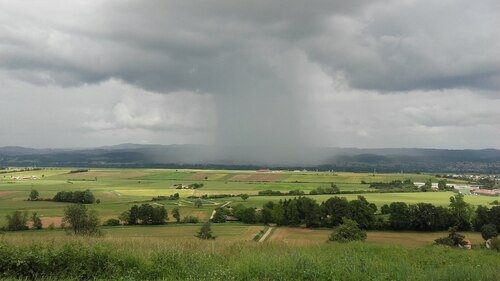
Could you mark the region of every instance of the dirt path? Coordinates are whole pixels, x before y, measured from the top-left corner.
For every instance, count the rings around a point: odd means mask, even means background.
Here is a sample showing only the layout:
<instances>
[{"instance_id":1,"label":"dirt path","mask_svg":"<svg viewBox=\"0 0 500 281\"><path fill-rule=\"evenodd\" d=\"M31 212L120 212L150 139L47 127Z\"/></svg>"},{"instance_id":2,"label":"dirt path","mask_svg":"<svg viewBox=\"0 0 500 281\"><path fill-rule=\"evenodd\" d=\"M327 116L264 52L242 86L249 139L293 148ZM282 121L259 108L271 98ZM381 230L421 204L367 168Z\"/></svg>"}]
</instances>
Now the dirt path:
<instances>
[{"instance_id":1,"label":"dirt path","mask_svg":"<svg viewBox=\"0 0 500 281\"><path fill-rule=\"evenodd\" d=\"M258 242L264 242L266 239L270 234L273 228L271 227L269 227L265 234L262 236Z\"/></svg>"}]
</instances>

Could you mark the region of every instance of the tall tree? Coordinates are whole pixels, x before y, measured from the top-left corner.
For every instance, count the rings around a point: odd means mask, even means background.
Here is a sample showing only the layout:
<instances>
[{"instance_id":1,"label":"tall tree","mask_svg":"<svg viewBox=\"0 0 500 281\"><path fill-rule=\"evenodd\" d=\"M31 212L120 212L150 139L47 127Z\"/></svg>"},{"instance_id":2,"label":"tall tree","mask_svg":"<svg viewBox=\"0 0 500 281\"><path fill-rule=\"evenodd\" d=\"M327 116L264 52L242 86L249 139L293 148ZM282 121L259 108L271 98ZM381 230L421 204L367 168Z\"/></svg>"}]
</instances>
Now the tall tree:
<instances>
[{"instance_id":1,"label":"tall tree","mask_svg":"<svg viewBox=\"0 0 500 281\"><path fill-rule=\"evenodd\" d=\"M200 230L195 236L203 240L212 240L216 238L217 237L213 235L210 222L207 222L203 224Z\"/></svg>"},{"instance_id":2,"label":"tall tree","mask_svg":"<svg viewBox=\"0 0 500 281\"><path fill-rule=\"evenodd\" d=\"M172 212L172 216L175 218L177 223L181 222L180 221L181 216L180 213L180 209L178 207L174 207L176 208L173 208Z\"/></svg>"},{"instance_id":3,"label":"tall tree","mask_svg":"<svg viewBox=\"0 0 500 281\"><path fill-rule=\"evenodd\" d=\"M96 235L100 234L98 227L99 223L99 219L96 210L88 210L86 206L82 204L76 204L74 205L70 205L65 208L64 213L63 222L69 224L71 229L75 235Z\"/></svg>"},{"instance_id":4,"label":"tall tree","mask_svg":"<svg viewBox=\"0 0 500 281\"><path fill-rule=\"evenodd\" d=\"M454 224L458 230L471 230L471 222L473 211L473 207L469 204L464 201L464 195L459 193L454 196L450 197L450 205L451 213L454 219Z\"/></svg>"}]
</instances>

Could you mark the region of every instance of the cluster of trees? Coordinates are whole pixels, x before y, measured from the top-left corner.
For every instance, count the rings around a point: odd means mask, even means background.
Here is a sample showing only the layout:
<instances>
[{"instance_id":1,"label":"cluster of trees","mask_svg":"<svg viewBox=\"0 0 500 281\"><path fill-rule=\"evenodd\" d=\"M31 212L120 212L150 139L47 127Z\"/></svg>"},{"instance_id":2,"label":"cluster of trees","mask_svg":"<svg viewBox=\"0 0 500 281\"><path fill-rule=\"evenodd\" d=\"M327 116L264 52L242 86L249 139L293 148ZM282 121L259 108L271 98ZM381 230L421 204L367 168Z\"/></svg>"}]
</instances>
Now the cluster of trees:
<instances>
[{"instance_id":1,"label":"cluster of trees","mask_svg":"<svg viewBox=\"0 0 500 281\"><path fill-rule=\"evenodd\" d=\"M328 194L336 194L340 193L340 190L335 184L331 183L330 187L319 187L313 190L311 190L309 194L311 195Z\"/></svg>"},{"instance_id":2,"label":"cluster of trees","mask_svg":"<svg viewBox=\"0 0 500 281\"><path fill-rule=\"evenodd\" d=\"M344 219L349 219L355 222L362 229L412 230L417 231L430 231L447 230L451 227L455 227L461 231L480 230L486 225L494 225L500 232L500 206L495 206L490 209L484 206L480 206L476 209L464 201L463 195L458 194L450 198L449 207L437 206L427 203L408 204L403 202L394 202L381 208L381 215L377 214L378 209L376 205L367 201L362 195L355 200L348 201L345 197L334 196L320 204L308 197L302 197L265 203L261 209L245 206L240 204L230 208L217 208L212 222L225 222L227 216L233 216L245 223L253 224L259 222L293 226L304 225L308 227L333 227L341 225Z\"/></svg>"},{"instance_id":3,"label":"cluster of trees","mask_svg":"<svg viewBox=\"0 0 500 281\"><path fill-rule=\"evenodd\" d=\"M90 190L86 190L84 191L61 191L56 194L53 198L53 201L60 202L68 202L72 203L91 204L95 202L96 202L95 198L93 194Z\"/></svg>"},{"instance_id":4,"label":"cluster of trees","mask_svg":"<svg viewBox=\"0 0 500 281\"><path fill-rule=\"evenodd\" d=\"M161 196L153 197L152 200L153 201L171 200L179 200L180 196L179 193L174 193L173 195L167 196Z\"/></svg>"},{"instance_id":5,"label":"cluster of trees","mask_svg":"<svg viewBox=\"0 0 500 281\"><path fill-rule=\"evenodd\" d=\"M7 226L3 227L2 230L11 231L21 231L30 229L29 228L28 224L31 220L31 229L42 229L43 225L40 216L35 211L29 216L28 212L15 211L10 214L6 215Z\"/></svg>"},{"instance_id":6,"label":"cluster of trees","mask_svg":"<svg viewBox=\"0 0 500 281\"><path fill-rule=\"evenodd\" d=\"M409 205L403 202L394 202L389 205L384 205L381 209L382 213L389 215L388 225L390 229L397 230L409 230L426 231L445 230L455 226L459 230L473 230L480 231L485 224L493 224L500 229L500 206L496 206L490 209L484 206L479 206L476 210L469 204L464 201L463 195L459 194L450 198L450 204L448 208L425 203L411 204Z\"/></svg>"},{"instance_id":7,"label":"cluster of trees","mask_svg":"<svg viewBox=\"0 0 500 281\"><path fill-rule=\"evenodd\" d=\"M387 183L385 182L376 182L370 183L370 188L379 189L400 189L413 190L417 190L417 188L411 179L407 179L403 181L399 180L395 180Z\"/></svg>"},{"instance_id":8,"label":"cluster of trees","mask_svg":"<svg viewBox=\"0 0 500 281\"><path fill-rule=\"evenodd\" d=\"M77 170L72 170L69 172L70 174L79 173L84 173L90 171L87 169L75 169Z\"/></svg>"},{"instance_id":9,"label":"cluster of trees","mask_svg":"<svg viewBox=\"0 0 500 281\"><path fill-rule=\"evenodd\" d=\"M122 213L119 218L124 224L133 225L141 224L144 225L158 225L165 224L168 219L168 214L166 208L163 206L155 206L148 204L143 204L139 206L135 205L128 210Z\"/></svg>"},{"instance_id":10,"label":"cluster of trees","mask_svg":"<svg viewBox=\"0 0 500 281\"><path fill-rule=\"evenodd\" d=\"M260 191L258 192L258 196L284 196L288 195L297 196L304 195L304 192L300 190L296 189L298 190L292 190L287 193L288 192L283 192L275 190L268 190Z\"/></svg>"}]
</instances>

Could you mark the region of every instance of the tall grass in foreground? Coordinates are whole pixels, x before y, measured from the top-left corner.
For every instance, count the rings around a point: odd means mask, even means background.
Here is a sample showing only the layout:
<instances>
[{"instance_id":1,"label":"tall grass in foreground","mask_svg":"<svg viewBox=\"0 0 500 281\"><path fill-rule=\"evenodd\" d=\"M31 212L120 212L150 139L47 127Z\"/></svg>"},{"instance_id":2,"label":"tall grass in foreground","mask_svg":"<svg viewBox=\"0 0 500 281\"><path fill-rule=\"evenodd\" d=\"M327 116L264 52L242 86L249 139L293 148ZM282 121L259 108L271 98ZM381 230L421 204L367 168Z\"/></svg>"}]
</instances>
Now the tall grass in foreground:
<instances>
[{"instance_id":1,"label":"tall grass in foreground","mask_svg":"<svg viewBox=\"0 0 500 281\"><path fill-rule=\"evenodd\" d=\"M95 240L91 244L80 239L60 245L48 243L42 245L18 246L5 242L0 242L0 278L21 279L76 279L169 280L368 280L500 280L500 256L497 252L482 250L469 251L439 247L412 248L372 245L361 243L339 244L331 243L318 246L296 246L279 243L234 242L220 246L210 241L200 241L172 246L137 254L130 250L123 244L119 247Z\"/></svg>"}]
</instances>

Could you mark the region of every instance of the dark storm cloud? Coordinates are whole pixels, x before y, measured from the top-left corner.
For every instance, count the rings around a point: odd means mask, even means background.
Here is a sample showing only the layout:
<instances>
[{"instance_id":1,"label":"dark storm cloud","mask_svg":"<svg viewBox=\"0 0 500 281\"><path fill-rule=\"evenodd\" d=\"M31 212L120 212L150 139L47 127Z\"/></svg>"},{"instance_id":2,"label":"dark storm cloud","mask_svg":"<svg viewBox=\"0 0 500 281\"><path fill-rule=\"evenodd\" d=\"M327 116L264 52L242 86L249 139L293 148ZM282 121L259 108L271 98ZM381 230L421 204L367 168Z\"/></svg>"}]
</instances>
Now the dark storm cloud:
<instances>
[{"instance_id":1,"label":"dark storm cloud","mask_svg":"<svg viewBox=\"0 0 500 281\"><path fill-rule=\"evenodd\" d=\"M476 2L462 0L424 1L401 0L385 1L294 1L234 1L226 0L204 1L120 1L14 1L0 0L0 78L12 84L9 98L16 95L17 84L9 79L27 80L34 88L24 85L24 91L48 95L46 87L86 96L81 90L93 85L92 104L101 115L74 116L88 130L108 137L119 131L129 130L119 140L136 137L133 130L164 133L173 131L194 132L213 129L217 143L248 145L301 145L307 140L325 145L385 146L386 135L394 132L391 145L433 146L420 133L441 134L444 147L448 128L476 126L483 136L498 129L497 112L500 82L500 2L491 0ZM448 110L447 103L462 107L453 98L467 98L468 110ZM72 102L68 99L52 99L54 108L66 106ZM124 88L139 94L128 93L125 100L119 93ZM459 145L471 147L480 143L472 140ZM162 96L144 100L145 95ZM191 105L197 109L189 115ZM106 97L114 100L100 103ZM197 116L188 121L186 116Z\"/></svg>"},{"instance_id":2,"label":"dark storm cloud","mask_svg":"<svg viewBox=\"0 0 500 281\"><path fill-rule=\"evenodd\" d=\"M267 62L281 52L297 50L332 74L343 72L352 87L385 91L405 91L419 89L472 88L498 90L500 82L499 4L494 0L471 4L467 1L348 1L254 1L248 2L221 0L217 1L109 1L89 8L80 18L74 10L72 15L53 13L24 20L47 35L37 38L25 38L5 22L2 37L0 66L14 75L38 82L45 81L65 85L93 83L111 78L118 78L150 90L165 92L184 90L198 90L215 94L237 94L243 88L261 86L254 91L282 92L286 86ZM75 16L75 20L64 20L65 16ZM21 7L18 2L4 5ZM26 11L31 8L24 3Z\"/></svg>"}]
</instances>

